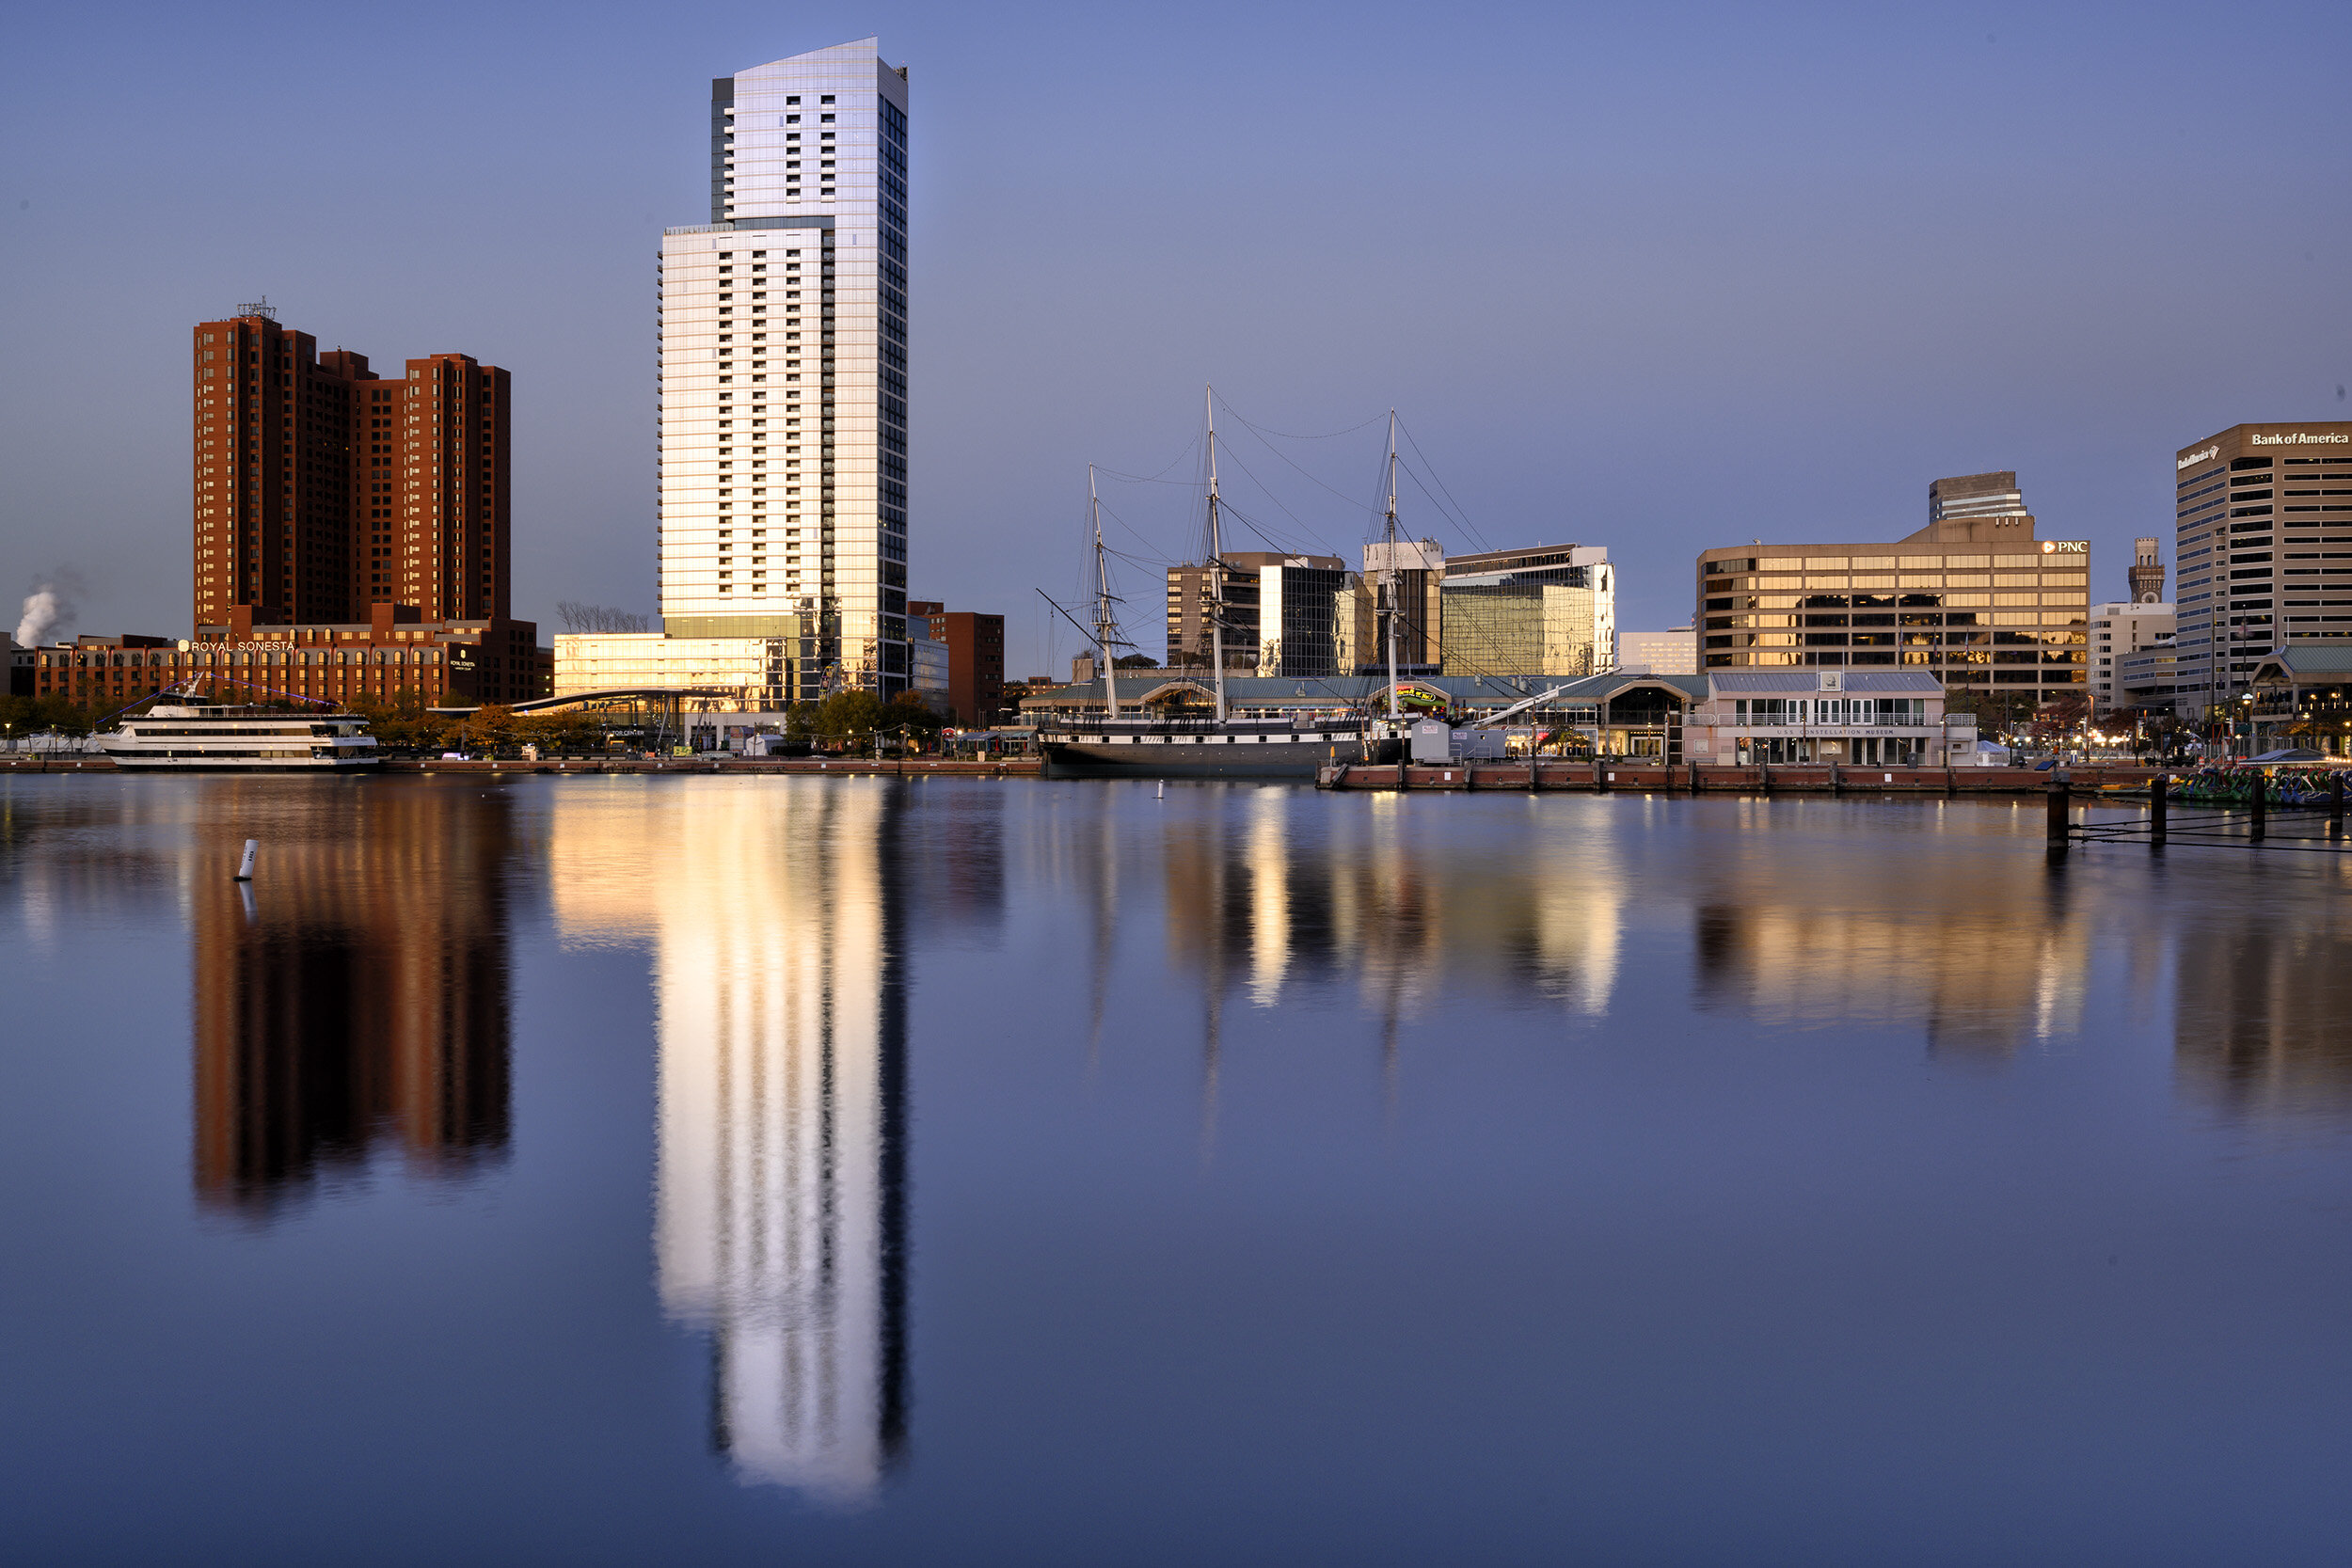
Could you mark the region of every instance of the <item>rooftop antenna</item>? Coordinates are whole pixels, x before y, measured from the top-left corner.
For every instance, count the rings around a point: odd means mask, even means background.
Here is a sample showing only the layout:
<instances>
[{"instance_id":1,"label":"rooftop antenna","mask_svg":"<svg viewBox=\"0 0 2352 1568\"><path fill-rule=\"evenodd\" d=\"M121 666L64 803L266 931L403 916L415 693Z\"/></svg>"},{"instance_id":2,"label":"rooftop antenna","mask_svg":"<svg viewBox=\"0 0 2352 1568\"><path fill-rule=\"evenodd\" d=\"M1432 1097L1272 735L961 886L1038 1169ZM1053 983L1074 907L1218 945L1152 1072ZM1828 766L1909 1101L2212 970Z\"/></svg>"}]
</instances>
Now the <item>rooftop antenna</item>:
<instances>
[{"instance_id":1,"label":"rooftop antenna","mask_svg":"<svg viewBox=\"0 0 2352 1568\"><path fill-rule=\"evenodd\" d=\"M278 317L276 309L269 304L264 295L258 301L237 305L235 314L239 317L254 316L277 322Z\"/></svg>"}]
</instances>

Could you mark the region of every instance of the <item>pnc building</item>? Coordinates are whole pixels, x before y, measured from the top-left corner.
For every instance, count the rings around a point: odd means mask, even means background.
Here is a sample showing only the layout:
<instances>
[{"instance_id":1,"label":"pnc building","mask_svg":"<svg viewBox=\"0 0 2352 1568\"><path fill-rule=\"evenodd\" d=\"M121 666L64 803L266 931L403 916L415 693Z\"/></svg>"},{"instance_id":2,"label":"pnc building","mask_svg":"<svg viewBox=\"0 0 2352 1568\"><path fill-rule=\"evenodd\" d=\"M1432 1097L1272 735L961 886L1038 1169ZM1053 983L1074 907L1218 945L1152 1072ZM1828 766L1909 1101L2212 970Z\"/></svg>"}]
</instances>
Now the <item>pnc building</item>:
<instances>
[{"instance_id":1,"label":"pnc building","mask_svg":"<svg viewBox=\"0 0 2352 1568\"><path fill-rule=\"evenodd\" d=\"M2089 542L2040 538L2012 471L1940 479L1930 485L1928 525L1895 542L1873 544L1746 545L1705 550L1696 562L1696 605L1704 670L1788 667L1901 667L1933 673L1951 694L1979 689L2046 700L2088 689Z\"/></svg>"},{"instance_id":2,"label":"pnc building","mask_svg":"<svg viewBox=\"0 0 2352 1568\"><path fill-rule=\"evenodd\" d=\"M2175 714L2185 722L2210 721L2246 692L2264 657L2295 641L2352 639L2352 422L2237 425L2176 451L2176 581Z\"/></svg>"}]
</instances>

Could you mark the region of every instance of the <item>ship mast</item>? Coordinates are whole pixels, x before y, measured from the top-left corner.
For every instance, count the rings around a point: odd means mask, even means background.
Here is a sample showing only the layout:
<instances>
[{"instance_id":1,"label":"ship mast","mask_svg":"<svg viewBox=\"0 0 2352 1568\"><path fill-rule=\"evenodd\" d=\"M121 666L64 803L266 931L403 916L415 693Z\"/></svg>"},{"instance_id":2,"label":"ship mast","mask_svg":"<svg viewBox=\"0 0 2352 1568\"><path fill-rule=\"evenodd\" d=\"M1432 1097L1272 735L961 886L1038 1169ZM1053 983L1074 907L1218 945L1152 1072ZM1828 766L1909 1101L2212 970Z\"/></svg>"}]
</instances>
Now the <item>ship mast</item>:
<instances>
[{"instance_id":1,"label":"ship mast","mask_svg":"<svg viewBox=\"0 0 2352 1568\"><path fill-rule=\"evenodd\" d=\"M1225 610L1223 595L1225 570L1222 556L1219 508L1219 495L1216 457L1213 387L1203 394L1207 408L1208 508L1208 547L1211 592L1210 612L1216 721L1222 724L1228 716L1223 658L1222 622Z\"/></svg>"},{"instance_id":2,"label":"ship mast","mask_svg":"<svg viewBox=\"0 0 2352 1568\"><path fill-rule=\"evenodd\" d=\"M1119 715L1112 649L1115 629L1114 600L1109 589L1096 484L1095 466L1089 464L1090 518L1097 572L1097 593L1095 600L1094 627L1098 648L1103 662L1106 716L1115 720Z\"/></svg>"},{"instance_id":3,"label":"ship mast","mask_svg":"<svg viewBox=\"0 0 2352 1568\"><path fill-rule=\"evenodd\" d=\"M1395 433L1395 412L1391 409L1389 425L1384 568L1380 578L1387 605L1386 649L1389 719L1393 721L1402 717L1397 689L1397 624L1400 603L1397 560L1396 473L1397 454Z\"/></svg>"}]
</instances>

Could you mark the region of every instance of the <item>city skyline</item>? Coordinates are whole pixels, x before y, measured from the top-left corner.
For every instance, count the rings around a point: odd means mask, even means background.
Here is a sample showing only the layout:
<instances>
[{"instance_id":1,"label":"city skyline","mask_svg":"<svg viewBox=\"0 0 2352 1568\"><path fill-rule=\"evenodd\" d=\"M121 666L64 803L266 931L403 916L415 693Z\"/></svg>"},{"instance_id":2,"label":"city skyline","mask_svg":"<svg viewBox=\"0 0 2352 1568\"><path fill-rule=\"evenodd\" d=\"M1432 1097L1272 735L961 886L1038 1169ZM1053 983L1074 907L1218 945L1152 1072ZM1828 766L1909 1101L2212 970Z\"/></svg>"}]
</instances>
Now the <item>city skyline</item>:
<instances>
[{"instance_id":1,"label":"city skyline","mask_svg":"<svg viewBox=\"0 0 2352 1568\"><path fill-rule=\"evenodd\" d=\"M1687 32L1660 22L1471 17L1491 46L1434 64L1403 22L1335 37L1308 12L1273 12L1243 55L1143 18L1073 34L1043 18L893 7L817 14L787 29L744 9L639 37L575 38L566 71L517 83L540 29L496 18L453 68L425 24L371 27L369 59L352 68L340 24L287 27L285 68L356 71L351 91L392 97L433 60L437 108L363 188L319 172L345 153L275 135L268 118L188 87L230 42L158 14L125 42L127 8L37 18L22 41L8 115L20 158L6 218L11 281L49 298L22 347L56 372L7 390L12 485L0 532L21 594L61 567L84 581L74 630L178 630L186 568L151 551L188 474L176 390L123 386L106 369L264 293L294 321L360 342L464 348L533 388L516 414L516 613L545 622L557 596L654 608L653 469L644 448L644 236L696 199L704 111L676 89L731 67L879 32L926 85L912 162L924 385L908 488L932 518L909 591L1006 610L1076 573L1086 460L1151 475L1180 455L1199 382L1214 376L1255 420L1321 435L1398 403L1482 538L1463 537L1424 503L1406 527L1453 547L1577 538L1613 546L1629 626L1678 623L1685 561L1722 537L1881 537L1934 474L2017 470L2050 531L2091 540L2094 572L2107 575L2164 506L2152 457L2195 431L2341 417L2347 311L2315 290L2348 225L2332 206L2298 204L2252 249L2188 218L2187 193L2223 180L2251 199L2283 198L2323 178L2345 108L2318 73L2345 18L2285 6L2249 21L2308 45L2261 65L2194 60L2160 14L2127 31L2024 10L1890 19L1857 31L1822 13L1756 20L1719 11ZM59 96L79 60L105 57L121 89L183 131L129 159L115 126L62 139ZM76 192L103 185L179 235L171 262L77 240ZM228 161L311 204L298 227L212 213L194 171ZM1366 244L1406 191L1439 231L1478 235L1480 280L1456 287L1442 247ZM1007 632L1015 674L1076 643L1024 608ZM1347 505L1295 480L1322 542L1350 555L1361 524ZM530 142L561 117L564 154L516 170L454 150ZM1169 560L1188 553L1174 512L1130 496L1120 510ZM1998 213L1998 254L1953 242L1953 210ZM2221 339L2176 329L2222 299L2246 328ZM351 260L343 230L383 231L379 256ZM1316 473L1353 496L1352 454ZM1823 441L1838 450L1836 485L1817 486ZM1444 297L1443 331L1409 303ZM514 220L552 199L563 218Z\"/></svg>"}]
</instances>

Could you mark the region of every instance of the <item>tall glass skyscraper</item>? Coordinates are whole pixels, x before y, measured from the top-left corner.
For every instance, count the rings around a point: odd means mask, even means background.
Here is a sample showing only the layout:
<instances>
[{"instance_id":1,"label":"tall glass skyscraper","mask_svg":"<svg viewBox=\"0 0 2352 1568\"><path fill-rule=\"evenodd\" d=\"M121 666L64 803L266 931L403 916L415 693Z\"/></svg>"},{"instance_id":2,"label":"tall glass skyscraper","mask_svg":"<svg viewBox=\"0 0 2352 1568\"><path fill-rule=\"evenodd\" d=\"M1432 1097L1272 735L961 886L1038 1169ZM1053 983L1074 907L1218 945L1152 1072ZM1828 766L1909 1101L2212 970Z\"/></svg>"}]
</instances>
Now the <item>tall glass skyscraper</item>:
<instances>
[{"instance_id":1,"label":"tall glass skyscraper","mask_svg":"<svg viewBox=\"0 0 2352 1568\"><path fill-rule=\"evenodd\" d=\"M665 632L672 638L745 637L769 641L771 697L789 703L861 687L887 699L907 689L907 73L882 62L869 38L759 66L712 82L710 223L665 230L660 261L660 597Z\"/></svg>"}]
</instances>

